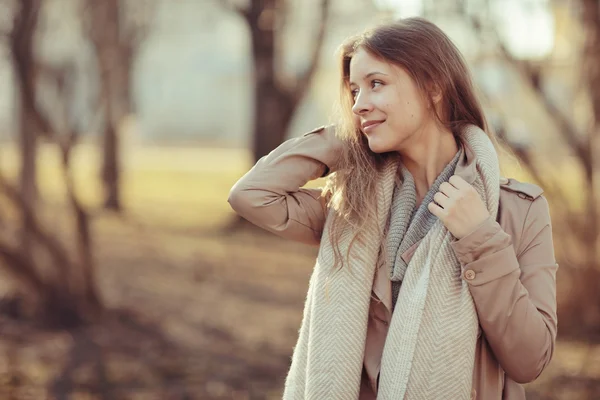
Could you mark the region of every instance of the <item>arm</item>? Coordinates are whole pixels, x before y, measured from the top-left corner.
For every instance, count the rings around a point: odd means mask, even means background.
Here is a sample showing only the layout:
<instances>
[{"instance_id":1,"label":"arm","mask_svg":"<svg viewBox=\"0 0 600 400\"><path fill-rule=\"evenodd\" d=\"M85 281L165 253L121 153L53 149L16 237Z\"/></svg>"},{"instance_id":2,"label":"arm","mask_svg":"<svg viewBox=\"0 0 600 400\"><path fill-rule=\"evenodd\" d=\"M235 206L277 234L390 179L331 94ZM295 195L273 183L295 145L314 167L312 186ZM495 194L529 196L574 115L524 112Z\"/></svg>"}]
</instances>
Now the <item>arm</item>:
<instances>
[{"instance_id":1,"label":"arm","mask_svg":"<svg viewBox=\"0 0 600 400\"><path fill-rule=\"evenodd\" d=\"M228 200L232 208L240 215L256 225L280 236L310 244L319 244L326 216L326 199L322 198L320 189L301 189L307 182L323 176L332 171L342 149L340 140L335 137L334 126L319 128L300 137L288 140L262 159L232 187Z\"/></svg>"},{"instance_id":2,"label":"arm","mask_svg":"<svg viewBox=\"0 0 600 400\"><path fill-rule=\"evenodd\" d=\"M520 383L530 382L537 378L550 361L554 350L557 328L556 301L556 271L558 267L555 261L548 204L544 197L540 196L532 202L524 222L522 238L518 257L511 243L512 239L491 217L474 232L452 244L463 267L463 277L468 283L477 311L480 325L499 363L509 377Z\"/></svg>"}]
</instances>

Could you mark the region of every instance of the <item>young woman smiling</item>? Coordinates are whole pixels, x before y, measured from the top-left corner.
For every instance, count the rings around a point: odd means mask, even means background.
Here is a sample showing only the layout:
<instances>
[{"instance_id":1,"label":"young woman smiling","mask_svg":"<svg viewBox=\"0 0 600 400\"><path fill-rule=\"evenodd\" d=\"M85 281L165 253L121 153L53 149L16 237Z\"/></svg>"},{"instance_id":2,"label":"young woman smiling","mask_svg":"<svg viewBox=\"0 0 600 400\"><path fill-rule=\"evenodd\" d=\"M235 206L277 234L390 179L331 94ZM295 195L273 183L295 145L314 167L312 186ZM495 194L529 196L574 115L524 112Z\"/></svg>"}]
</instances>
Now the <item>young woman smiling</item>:
<instances>
[{"instance_id":1,"label":"young woman smiling","mask_svg":"<svg viewBox=\"0 0 600 400\"><path fill-rule=\"evenodd\" d=\"M286 142L260 160L231 190L229 201L234 210L256 225L287 238L321 246L309 286L301 329L285 384L284 399L525 399L522 384L534 380L551 360L556 336L555 261L548 204L539 187L501 177L495 143L472 85L470 73L459 51L437 26L418 17L380 26L350 39L341 48L341 117L335 126L323 127ZM301 188L310 180L327 176L327 186L322 190Z\"/></svg>"}]
</instances>

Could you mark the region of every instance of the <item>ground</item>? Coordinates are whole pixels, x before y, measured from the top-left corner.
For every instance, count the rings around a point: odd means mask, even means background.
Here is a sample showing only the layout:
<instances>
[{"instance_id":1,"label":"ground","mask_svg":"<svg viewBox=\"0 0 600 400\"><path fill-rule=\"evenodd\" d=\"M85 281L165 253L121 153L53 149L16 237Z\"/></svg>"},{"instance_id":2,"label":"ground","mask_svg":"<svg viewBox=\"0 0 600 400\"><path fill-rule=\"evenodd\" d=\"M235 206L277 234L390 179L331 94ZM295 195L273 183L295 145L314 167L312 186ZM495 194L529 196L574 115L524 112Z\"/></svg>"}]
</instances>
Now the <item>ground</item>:
<instances>
[{"instance_id":1,"label":"ground","mask_svg":"<svg viewBox=\"0 0 600 400\"><path fill-rule=\"evenodd\" d=\"M282 240L252 229L230 230L229 226L234 216L226 201L229 189L249 164L248 156L242 150L139 148L128 157L125 179L125 215L117 216L96 211L100 196L96 178L97 156L92 149L84 147L77 154L76 167L78 188L94 215L93 231L101 294L107 309L105 316L92 325L69 331L47 331L36 327L35 321L17 321L4 316L0 320L0 399L203 399L279 399L299 327L308 281L316 254L315 248ZM600 346L586 341L568 341L559 338L553 361L538 380L527 386L529 399L600 399ZM41 183L47 224L55 224L57 232L67 231L69 220L62 198L63 189L59 182L52 152L48 150L41 158ZM9 151L0 157L4 171L15 172Z\"/></svg>"}]
</instances>

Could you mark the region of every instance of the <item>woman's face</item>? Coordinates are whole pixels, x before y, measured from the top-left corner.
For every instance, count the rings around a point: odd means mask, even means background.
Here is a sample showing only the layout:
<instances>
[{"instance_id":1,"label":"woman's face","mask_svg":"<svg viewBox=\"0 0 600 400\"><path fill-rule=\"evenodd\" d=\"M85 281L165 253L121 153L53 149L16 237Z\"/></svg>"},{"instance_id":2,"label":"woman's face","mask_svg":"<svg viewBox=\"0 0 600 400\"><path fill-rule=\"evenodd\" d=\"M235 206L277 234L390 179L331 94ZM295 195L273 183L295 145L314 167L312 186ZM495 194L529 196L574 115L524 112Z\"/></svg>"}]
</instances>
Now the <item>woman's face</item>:
<instances>
[{"instance_id":1,"label":"woman's face","mask_svg":"<svg viewBox=\"0 0 600 400\"><path fill-rule=\"evenodd\" d=\"M350 86L354 99L354 105L352 109L361 132L367 137L370 149L376 153L381 153L393 151L401 151L414 141L424 132L424 128L433 120L433 116L416 83L404 69L398 66L379 60L360 47L350 61Z\"/></svg>"}]
</instances>

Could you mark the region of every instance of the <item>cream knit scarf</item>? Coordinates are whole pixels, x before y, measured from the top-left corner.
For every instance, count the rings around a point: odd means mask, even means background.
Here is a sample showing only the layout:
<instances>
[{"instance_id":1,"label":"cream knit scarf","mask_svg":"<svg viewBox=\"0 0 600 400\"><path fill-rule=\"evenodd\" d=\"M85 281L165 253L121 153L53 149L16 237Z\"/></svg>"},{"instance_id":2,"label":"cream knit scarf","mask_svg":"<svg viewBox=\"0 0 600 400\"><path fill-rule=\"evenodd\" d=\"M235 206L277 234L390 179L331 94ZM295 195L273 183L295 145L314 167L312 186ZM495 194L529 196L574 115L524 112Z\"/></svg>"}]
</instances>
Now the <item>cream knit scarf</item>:
<instances>
[{"instance_id":1,"label":"cream knit scarf","mask_svg":"<svg viewBox=\"0 0 600 400\"><path fill-rule=\"evenodd\" d=\"M454 173L460 157L464 157L464 150L461 148L432 184L420 205L416 209L417 195L414 179L409 171L404 165L400 165L402 180L394 189L389 219L389 227L386 234L386 253L392 284L392 310L395 306L402 282L408 265L401 255L425 236L439 219L428 211L428 204L434 200L434 196L443 182L448 181Z\"/></svg>"},{"instance_id":2,"label":"cream knit scarf","mask_svg":"<svg viewBox=\"0 0 600 400\"><path fill-rule=\"evenodd\" d=\"M467 285L461 278L461 267L451 246L452 236L438 219L424 238L408 265L397 300L383 352L378 398L383 400L402 399L468 399L471 391L478 320ZM350 259L333 273L334 253L328 238L330 222L335 216L332 212L327 220L316 264L310 280L302 324L285 385L283 399L288 400L357 400L359 393L369 307L375 269L379 259L380 240L378 233L384 230L388 221L398 164L390 160L378 177L378 209L382 211L377 219L364 230L353 245ZM477 165L477 178L473 184L486 204L491 215L496 218L499 201L499 167L495 149L486 134L476 126L468 126L463 133L463 142L474 154ZM351 229L343 231L339 243L341 254L345 254L354 235Z\"/></svg>"}]
</instances>

